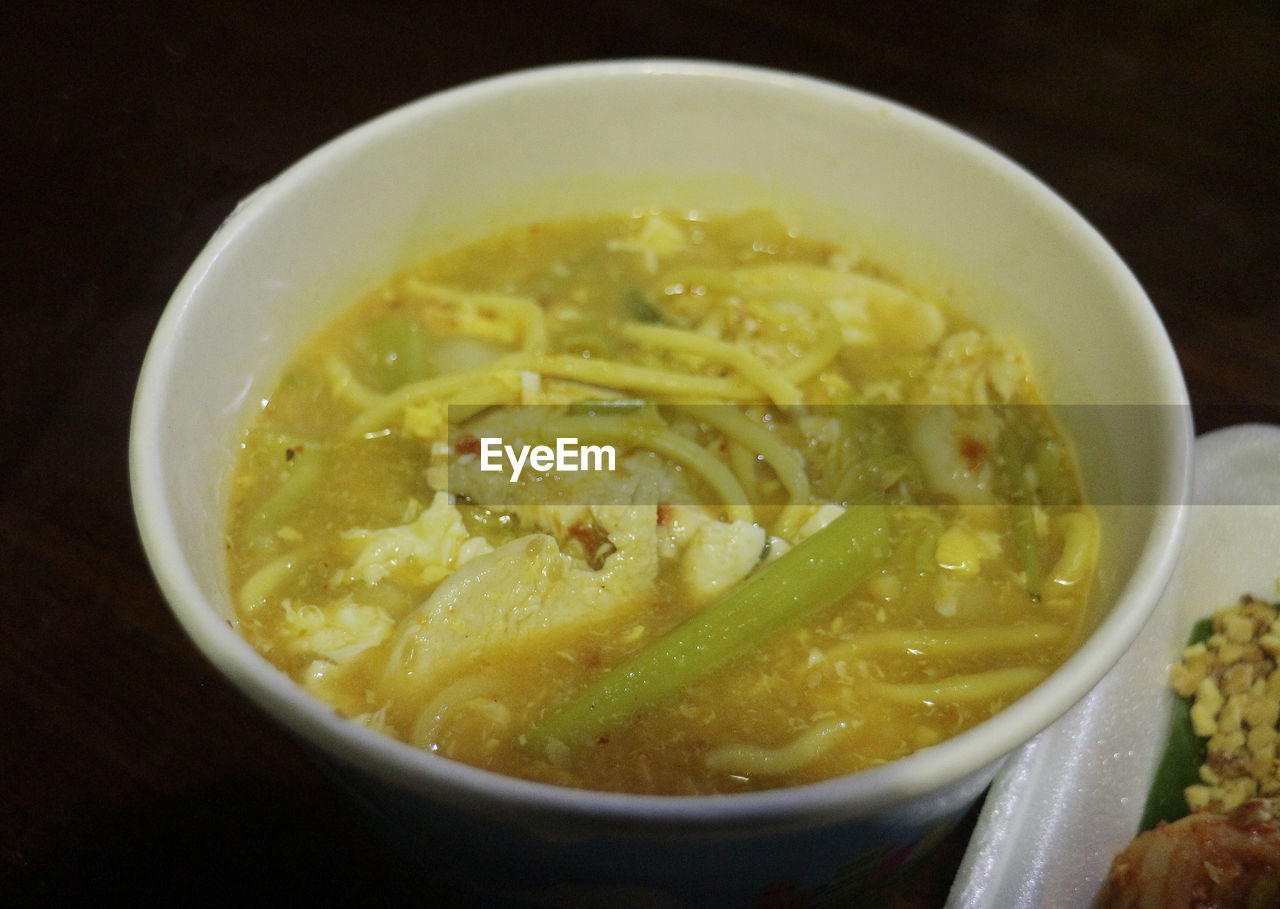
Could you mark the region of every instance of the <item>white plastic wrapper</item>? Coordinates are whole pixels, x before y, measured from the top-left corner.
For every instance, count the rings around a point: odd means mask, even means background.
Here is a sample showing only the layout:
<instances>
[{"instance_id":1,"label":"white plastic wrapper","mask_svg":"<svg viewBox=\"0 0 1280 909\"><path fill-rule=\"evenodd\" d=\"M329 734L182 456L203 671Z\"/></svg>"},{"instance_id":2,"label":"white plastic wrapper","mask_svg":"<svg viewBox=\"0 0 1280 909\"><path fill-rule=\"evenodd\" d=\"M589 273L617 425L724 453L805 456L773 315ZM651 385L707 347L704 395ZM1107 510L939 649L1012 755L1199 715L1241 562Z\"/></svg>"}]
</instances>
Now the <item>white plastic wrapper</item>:
<instances>
[{"instance_id":1,"label":"white plastic wrapper","mask_svg":"<svg viewBox=\"0 0 1280 909\"><path fill-rule=\"evenodd\" d=\"M1024 909L1090 907L1107 873L1113 856L1135 836L1151 780L1164 748L1173 696L1165 681L1196 620L1236 601L1245 592L1275 602L1280 571L1280 426L1244 425L1209 433L1195 442L1194 502L1180 566L1159 605L1133 647L1086 699L1008 759L994 781L946 905L960 909Z\"/></svg>"}]
</instances>

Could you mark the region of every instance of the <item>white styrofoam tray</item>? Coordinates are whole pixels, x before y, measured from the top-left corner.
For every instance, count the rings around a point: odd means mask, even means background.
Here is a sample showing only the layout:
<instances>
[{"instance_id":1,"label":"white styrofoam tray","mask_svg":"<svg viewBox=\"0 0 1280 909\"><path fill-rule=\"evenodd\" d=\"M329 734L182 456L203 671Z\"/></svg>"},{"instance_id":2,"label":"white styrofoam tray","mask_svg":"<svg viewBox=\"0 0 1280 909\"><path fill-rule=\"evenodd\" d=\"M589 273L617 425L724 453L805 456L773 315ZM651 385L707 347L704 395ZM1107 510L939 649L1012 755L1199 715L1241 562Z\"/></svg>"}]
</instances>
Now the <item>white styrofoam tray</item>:
<instances>
[{"instance_id":1,"label":"white styrofoam tray","mask_svg":"<svg viewBox=\"0 0 1280 909\"><path fill-rule=\"evenodd\" d=\"M955 909L1069 909L1090 906L1109 869L1112 857L1131 840L1139 823L1149 785L1164 748L1173 697L1166 684L1168 672L1196 621L1247 593L1274 601L1280 576L1280 427L1254 424L1215 431L1196 439L1193 503L1183 555L1171 583L1137 641L1115 667L1083 701L1008 759L993 783L946 905Z\"/></svg>"}]
</instances>

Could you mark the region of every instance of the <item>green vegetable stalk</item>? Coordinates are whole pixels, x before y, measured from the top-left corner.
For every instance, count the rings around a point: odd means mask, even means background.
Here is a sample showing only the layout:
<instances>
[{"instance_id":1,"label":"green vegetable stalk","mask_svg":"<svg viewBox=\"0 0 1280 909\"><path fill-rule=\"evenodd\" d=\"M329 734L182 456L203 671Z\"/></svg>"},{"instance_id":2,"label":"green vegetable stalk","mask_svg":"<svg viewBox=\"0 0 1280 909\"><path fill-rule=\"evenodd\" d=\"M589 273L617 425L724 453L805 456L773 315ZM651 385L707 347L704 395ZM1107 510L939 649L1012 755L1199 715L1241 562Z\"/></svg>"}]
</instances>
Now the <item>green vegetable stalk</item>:
<instances>
[{"instance_id":1,"label":"green vegetable stalk","mask_svg":"<svg viewBox=\"0 0 1280 909\"><path fill-rule=\"evenodd\" d=\"M1011 503L1009 507L1011 530L1017 547L1019 560L1027 591L1033 600L1040 600L1042 582L1041 553L1035 519L1036 491L1028 481L1026 473L1027 458L1026 441L1018 438L1013 430L1008 426L1000 433L998 457L999 480L1004 494Z\"/></svg>"},{"instance_id":2,"label":"green vegetable stalk","mask_svg":"<svg viewBox=\"0 0 1280 909\"><path fill-rule=\"evenodd\" d=\"M385 391L392 391L407 384L427 378L428 368L426 344L419 322L411 316L403 314L390 314L369 325L367 331L378 381Z\"/></svg>"},{"instance_id":3,"label":"green vegetable stalk","mask_svg":"<svg viewBox=\"0 0 1280 909\"><path fill-rule=\"evenodd\" d=\"M553 740L568 745L587 743L627 721L633 715L686 688L790 624L820 610L854 588L889 554L889 516L883 505L853 506L830 524L763 568L734 590L607 673L526 734L525 746L540 754Z\"/></svg>"},{"instance_id":4,"label":"green vegetable stalk","mask_svg":"<svg viewBox=\"0 0 1280 909\"><path fill-rule=\"evenodd\" d=\"M246 529L249 538L258 541L266 541L303 500L318 484L324 472L326 460L319 445L290 444L285 450L288 471L283 482L265 501L249 520Z\"/></svg>"}]
</instances>

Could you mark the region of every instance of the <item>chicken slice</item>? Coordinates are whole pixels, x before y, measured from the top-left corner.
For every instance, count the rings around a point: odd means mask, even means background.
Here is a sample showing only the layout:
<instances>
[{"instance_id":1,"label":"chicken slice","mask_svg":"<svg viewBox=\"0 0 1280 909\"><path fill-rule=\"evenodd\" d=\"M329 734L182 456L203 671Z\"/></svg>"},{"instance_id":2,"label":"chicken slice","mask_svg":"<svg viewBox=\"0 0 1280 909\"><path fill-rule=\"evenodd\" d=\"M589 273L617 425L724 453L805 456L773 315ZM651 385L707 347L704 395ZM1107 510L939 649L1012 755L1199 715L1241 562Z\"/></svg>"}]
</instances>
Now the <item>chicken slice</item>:
<instances>
[{"instance_id":1,"label":"chicken slice","mask_svg":"<svg viewBox=\"0 0 1280 909\"><path fill-rule=\"evenodd\" d=\"M429 688L448 676L450 668L475 657L490 647L531 640L578 625L596 624L628 611L651 595L658 568L655 506L609 506L591 506L593 523L604 531L613 549L595 570L563 551L554 537L540 532L520 537L468 562L443 581L430 597L399 624L386 671L400 678L412 676L417 687Z\"/></svg>"}]
</instances>

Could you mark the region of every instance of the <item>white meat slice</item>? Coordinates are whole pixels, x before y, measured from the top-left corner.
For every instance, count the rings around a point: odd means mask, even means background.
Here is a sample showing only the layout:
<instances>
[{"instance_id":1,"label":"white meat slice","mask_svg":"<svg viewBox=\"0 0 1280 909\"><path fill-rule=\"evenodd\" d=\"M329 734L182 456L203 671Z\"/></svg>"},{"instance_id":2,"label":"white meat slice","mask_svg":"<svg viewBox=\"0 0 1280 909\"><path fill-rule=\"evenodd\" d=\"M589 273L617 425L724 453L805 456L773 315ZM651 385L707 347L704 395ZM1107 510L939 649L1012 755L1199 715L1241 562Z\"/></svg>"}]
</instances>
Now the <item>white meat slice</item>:
<instances>
[{"instance_id":1,"label":"white meat slice","mask_svg":"<svg viewBox=\"0 0 1280 909\"><path fill-rule=\"evenodd\" d=\"M657 575L656 506L592 506L592 520L606 532L614 550L595 571L562 551L553 536L535 533L508 542L492 552L476 557L442 582L431 596L399 624L386 671L400 679L412 675L416 686L432 687L451 667L494 646L526 641L577 625L597 624L632 608L650 596Z\"/></svg>"}]
</instances>

